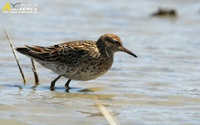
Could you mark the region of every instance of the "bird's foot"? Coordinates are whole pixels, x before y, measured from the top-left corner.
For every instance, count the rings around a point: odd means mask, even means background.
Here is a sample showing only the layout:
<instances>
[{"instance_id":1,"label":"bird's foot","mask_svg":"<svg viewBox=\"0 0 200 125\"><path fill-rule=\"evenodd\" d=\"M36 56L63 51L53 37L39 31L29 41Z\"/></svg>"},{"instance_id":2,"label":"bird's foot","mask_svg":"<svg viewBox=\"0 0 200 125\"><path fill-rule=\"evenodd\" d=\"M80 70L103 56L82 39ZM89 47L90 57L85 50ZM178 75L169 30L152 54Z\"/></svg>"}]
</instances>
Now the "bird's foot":
<instances>
[{"instance_id":1,"label":"bird's foot","mask_svg":"<svg viewBox=\"0 0 200 125\"><path fill-rule=\"evenodd\" d=\"M50 91L54 91L55 89L55 87L50 87Z\"/></svg>"},{"instance_id":2,"label":"bird's foot","mask_svg":"<svg viewBox=\"0 0 200 125\"><path fill-rule=\"evenodd\" d=\"M69 87L68 83L67 85L65 84L66 89L71 89L71 87Z\"/></svg>"},{"instance_id":3,"label":"bird's foot","mask_svg":"<svg viewBox=\"0 0 200 125\"><path fill-rule=\"evenodd\" d=\"M70 79L66 82L65 86L68 90L72 88L69 87L69 83L71 82L71 79Z\"/></svg>"}]
</instances>

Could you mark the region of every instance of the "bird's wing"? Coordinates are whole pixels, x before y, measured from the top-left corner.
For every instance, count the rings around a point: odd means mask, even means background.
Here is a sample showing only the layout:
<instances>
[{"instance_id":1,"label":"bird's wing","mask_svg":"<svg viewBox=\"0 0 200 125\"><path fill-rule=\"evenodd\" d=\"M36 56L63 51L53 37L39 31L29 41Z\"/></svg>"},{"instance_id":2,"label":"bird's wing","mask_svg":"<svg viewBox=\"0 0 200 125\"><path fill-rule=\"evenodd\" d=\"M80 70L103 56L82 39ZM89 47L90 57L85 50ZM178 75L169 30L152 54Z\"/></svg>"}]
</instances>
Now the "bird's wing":
<instances>
[{"instance_id":1,"label":"bird's wing","mask_svg":"<svg viewBox=\"0 0 200 125\"><path fill-rule=\"evenodd\" d=\"M56 63L61 63L70 65L73 64L77 64L79 61L88 56L92 56L95 55L96 52L93 52L92 48L95 48L93 47L89 48L85 45L89 45L84 42L72 42L70 43L65 43L52 46L47 47L35 46L26 46L26 48L17 48L16 50L36 60L41 61ZM93 44L91 40L91 42L90 47ZM86 47L87 49L84 48ZM92 51L93 53L90 52Z\"/></svg>"}]
</instances>

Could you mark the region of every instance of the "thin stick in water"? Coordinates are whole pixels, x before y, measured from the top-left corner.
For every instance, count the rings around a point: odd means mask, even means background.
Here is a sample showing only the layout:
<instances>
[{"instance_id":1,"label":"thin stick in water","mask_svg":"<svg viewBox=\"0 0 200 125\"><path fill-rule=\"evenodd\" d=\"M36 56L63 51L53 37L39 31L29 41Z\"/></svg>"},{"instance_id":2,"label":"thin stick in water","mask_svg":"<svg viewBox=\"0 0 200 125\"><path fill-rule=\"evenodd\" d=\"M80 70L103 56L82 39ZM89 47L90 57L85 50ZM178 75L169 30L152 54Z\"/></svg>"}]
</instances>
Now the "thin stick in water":
<instances>
[{"instance_id":1,"label":"thin stick in water","mask_svg":"<svg viewBox=\"0 0 200 125\"><path fill-rule=\"evenodd\" d=\"M113 117L112 114L110 114L106 108L102 105L98 99L94 98L95 101L97 106L103 115L104 117L110 125L119 125L119 123L116 118Z\"/></svg>"},{"instance_id":2,"label":"thin stick in water","mask_svg":"<svg viewBox=\"0 0 200 125\"><path fill-rule=\"evenodd\" d=\"M32 66L32 70L34 74L35 82L36 87L39 83L39 78L37 73L37 69L35 63L33 59L31 59Z\"/></svg>"},{"instance_id":3,"label":"thin stick in water","mask_svg":"<svg viewBox=\"0 0 200 125\"><path fill-rule=\"evenodd\" d=\"M14 48L12 44L12 42L9 35L8 34L4 26L4 30L5 32L7 37L10 44L10 46L14 55L16 61L21 74L23 79L24 85L26 85L26 79L23 72L18 60L18 58L15 52Z\"/></svg>"}]
</instances>

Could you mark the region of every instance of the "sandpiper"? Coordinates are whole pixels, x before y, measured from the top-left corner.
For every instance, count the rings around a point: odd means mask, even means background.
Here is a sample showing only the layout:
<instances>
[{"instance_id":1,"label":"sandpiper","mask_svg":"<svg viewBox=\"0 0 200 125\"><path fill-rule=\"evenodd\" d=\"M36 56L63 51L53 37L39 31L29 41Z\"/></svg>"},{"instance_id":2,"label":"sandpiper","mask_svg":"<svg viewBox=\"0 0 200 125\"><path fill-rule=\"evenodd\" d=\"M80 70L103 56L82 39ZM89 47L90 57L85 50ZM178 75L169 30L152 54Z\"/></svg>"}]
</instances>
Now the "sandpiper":
<instances>
[{"instance_id":1,"label":"sandpiper","mask_svg":"<svg viewBox=\"0 0 200 125\"><path fill-rule=\"evenodd\" d=\"M59 76L52 81L50 86L50 90L54 90L54 87L57 80L62 76L63 76L69 79L68 80L65 85L69 90L69 84L71 80L80 80L85 81L97 78L105 73L111 68L113 61L115 52L122 51L127 53L135 57L137 57L136 55L124 47L121 40L117 35L111 34L104 34L96 41L89 40L85 40L71 41L51 46L46 47L36 46L28 46L16 48L16 50L25 55L33 59L45 67L52 70L54 72L59 75Z\"/></svg>"}]
</instances>

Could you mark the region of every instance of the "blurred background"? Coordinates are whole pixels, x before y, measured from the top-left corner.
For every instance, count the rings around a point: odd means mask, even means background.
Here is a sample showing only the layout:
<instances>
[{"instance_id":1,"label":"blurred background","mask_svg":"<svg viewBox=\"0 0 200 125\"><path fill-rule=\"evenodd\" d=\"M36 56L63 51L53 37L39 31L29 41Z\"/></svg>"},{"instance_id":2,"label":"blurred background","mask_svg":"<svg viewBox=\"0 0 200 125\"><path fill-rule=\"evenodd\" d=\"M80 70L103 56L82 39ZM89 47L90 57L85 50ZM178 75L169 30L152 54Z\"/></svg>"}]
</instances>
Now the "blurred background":
<instances>
[{"instance_id":1,"label":"blurred background","mask_svg":"<svg viewBox=\"0 0 200 125\"><path fill-rule=\"evenodd\" d=\"M11 4L20 3L24 5L36 5L37 13L6 13L0 12L0 45L1 47L0 54L0 123L9 125L14 124L48 125L59 124L70 124L77 125L82 124L103 125L108 124L96 106L93 98L97 97L106 108L114 115L121 125L127 125L138 124L136 125L163 124L183 125L191 124L196 125L200 123L200 63L199 51L200 39L200 0L126 0L122 1L118 0L91 0L81 1L77 0L69 1L59 0L50 2L46 0L42 1L9 1L3 0L0 4L1 9L9 2ZM103 76L94 80L85 82L81 81L72 81L70 85L73 87L67 94L64 85L67 79L63 78L57 82L55 91L49 91L49 87L50 83L57 75L37 64L40 81L40 85L34 89L34 77L31 68L30 59L21 54L17 53L20 62L28 82L27 85L23 85L22 79L4 31L4 25L10 36L14 46L17 47L25 45L36 45L47 46L73 40L97 40L101 34L112 33L118 35L122 40L125 46L139 57L134 58L126 53L115 53L115 61L111 69ZM155 14L159 8L170 9L175 10L176 15L162 14L164 15ZM19 4L14 7L18 8L22 5ZM13 8L13 5L9 5Z\"/></svg>"}]
</instances>

